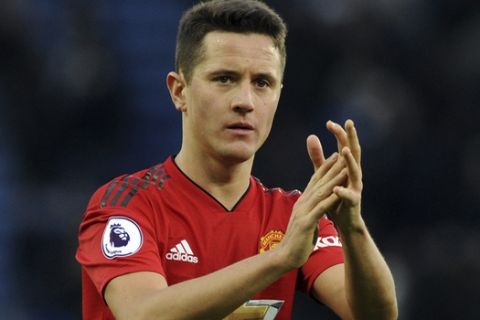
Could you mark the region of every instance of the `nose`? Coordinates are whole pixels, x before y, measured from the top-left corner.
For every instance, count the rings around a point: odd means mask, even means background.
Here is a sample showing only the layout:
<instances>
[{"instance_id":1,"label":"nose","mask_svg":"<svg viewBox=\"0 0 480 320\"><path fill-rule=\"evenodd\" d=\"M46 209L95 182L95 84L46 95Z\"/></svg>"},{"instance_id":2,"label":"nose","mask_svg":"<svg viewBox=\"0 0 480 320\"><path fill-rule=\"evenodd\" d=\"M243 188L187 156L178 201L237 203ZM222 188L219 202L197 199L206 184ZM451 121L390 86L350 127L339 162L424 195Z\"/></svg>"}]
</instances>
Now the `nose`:
<instances>
[{"instance_id":1,"label":"nose","mask_svg":"<svg viewBox=\"0 0 480 320\"><path fill-rule=\"evenodd\" d=\"M240 84L237 91L236 91L232 100L232 109L236 112L244 114L244 113L248 113L254 110L254 93L252 92L253 88L252 89L251 84L246 81Z\"/></svg>"}]
</instances>

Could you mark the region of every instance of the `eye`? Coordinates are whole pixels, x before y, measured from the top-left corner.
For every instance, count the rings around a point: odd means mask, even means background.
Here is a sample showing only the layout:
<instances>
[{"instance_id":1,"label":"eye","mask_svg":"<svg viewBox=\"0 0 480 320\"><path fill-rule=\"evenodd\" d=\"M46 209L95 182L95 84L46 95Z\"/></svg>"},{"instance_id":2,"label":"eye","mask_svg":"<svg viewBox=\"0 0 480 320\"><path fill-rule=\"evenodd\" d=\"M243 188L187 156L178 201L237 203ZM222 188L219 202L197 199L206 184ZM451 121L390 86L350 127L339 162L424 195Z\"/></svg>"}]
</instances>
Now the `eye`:
<instances>
[{"instance_id":1,"label":"eye","mask_svg":"<svg viewBox=\"0 0 480 320\"><path fill-rule=\"evenodd\" d=\"M268 80L263 78L258 78L260 79L256 79L255 82L258 87L263 88L269 87L271 86L269 81Z\"/></svg>"},{"instance_id":2,"label":"eye","mask_svg":"<svg viewBox=\"0 0 480 320\"><path fill-rule=\"evenodd\" d=\"M216 81L220 83L225 84L232 82L233 80L232 76L226 75L221 75L214 78L214 81Z\"/></svg>"}]
</instances>

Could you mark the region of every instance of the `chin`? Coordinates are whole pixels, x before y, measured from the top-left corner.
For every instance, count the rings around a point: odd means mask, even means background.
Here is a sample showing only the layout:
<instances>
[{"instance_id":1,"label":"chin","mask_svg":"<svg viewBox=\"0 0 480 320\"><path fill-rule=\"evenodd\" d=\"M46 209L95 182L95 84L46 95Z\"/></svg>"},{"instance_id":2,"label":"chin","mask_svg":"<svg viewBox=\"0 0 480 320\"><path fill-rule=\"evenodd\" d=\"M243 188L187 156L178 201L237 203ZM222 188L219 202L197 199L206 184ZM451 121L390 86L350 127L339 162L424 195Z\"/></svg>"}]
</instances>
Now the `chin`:
<instances>
[{"instance_id":1,"label":"chin","mask_svg":"<svg viewBox=\"0 0 480 320\"><path fill-rule=\"evenodd\" d=\"M253 150L240 150L240 148L236 150L231 150L228 152L224 152L220 154L224 161L225 161L232 164L241 163L248 161L252 159L255 153Z\"/></svg>"}]
</instances>

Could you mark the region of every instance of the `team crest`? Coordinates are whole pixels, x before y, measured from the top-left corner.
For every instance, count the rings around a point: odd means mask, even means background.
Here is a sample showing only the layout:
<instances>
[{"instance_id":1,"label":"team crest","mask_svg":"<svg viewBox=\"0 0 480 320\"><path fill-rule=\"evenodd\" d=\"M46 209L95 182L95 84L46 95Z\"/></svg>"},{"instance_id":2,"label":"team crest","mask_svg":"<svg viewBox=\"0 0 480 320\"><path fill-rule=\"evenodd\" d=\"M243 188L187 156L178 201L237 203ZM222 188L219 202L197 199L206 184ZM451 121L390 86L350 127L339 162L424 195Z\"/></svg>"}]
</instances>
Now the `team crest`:
<instances>
[{"instance_id":1,"label":"team crest","mask_svg":"<svg viewBox=\"0 0 480 320\"><path fill-rule=\"evenodd\" d=\"M274 248L279 244L284 237L285 234L282 231L278 230L270 230L269 232L260 238L259 245L259 253L265 252Z\"/></svg>"},{"instance_id":2,"label":"team crest","mask_svg":"<svg viewBox=\"0 0 480 320\"><path fill-rule=\"evenodd\" d=\"M141 247L143 243L143 236L139 226L131 219L124 217L111 217L108 221L105 227L102 238L102 249L104 256L110 259L117 257L122 257L129 256L137 252Z\"/></svg>"}]
</instances>

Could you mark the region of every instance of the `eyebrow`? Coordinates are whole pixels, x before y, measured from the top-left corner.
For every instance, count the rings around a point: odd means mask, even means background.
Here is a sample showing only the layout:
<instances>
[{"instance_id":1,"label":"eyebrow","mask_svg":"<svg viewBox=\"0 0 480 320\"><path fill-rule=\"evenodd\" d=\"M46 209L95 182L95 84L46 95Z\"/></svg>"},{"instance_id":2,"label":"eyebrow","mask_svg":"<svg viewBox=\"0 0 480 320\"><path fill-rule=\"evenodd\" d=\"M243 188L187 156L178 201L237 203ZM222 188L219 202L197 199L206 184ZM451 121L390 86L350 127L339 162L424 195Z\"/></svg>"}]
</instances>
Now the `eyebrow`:
<instances>
[{"instance_id":1,"label":"eyebrow","mask_svg":"<svg viewBox=\"0 0 480 320\"><path fill-rule=\"evenodd\" d=\"M217 70L210 72L208 72L208 74L213 76L224 75L237 75L240 73L238 72L233 70L225 69L219 69L221 70Z\"/></svg>"}]
</instances>

